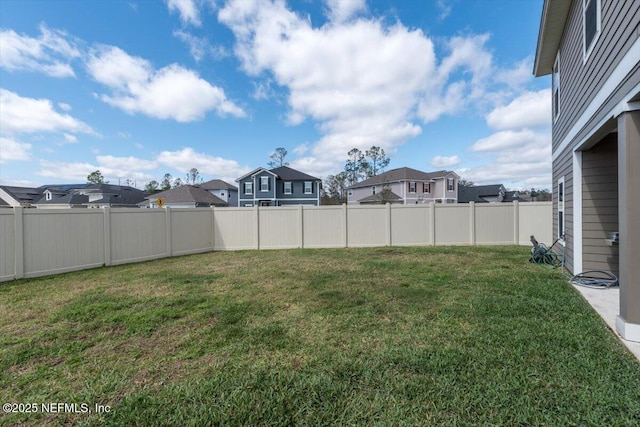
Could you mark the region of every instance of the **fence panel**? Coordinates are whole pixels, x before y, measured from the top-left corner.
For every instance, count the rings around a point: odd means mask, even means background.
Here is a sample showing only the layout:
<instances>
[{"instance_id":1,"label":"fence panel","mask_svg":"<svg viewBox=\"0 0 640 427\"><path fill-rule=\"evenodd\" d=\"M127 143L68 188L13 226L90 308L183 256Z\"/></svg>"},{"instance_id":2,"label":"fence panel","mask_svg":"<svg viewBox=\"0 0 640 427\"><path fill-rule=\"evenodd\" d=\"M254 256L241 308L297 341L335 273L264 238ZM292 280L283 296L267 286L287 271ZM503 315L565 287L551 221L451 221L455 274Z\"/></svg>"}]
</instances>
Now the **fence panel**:
<instances>
[{"instance_id":1,"label":"fence panel","mask_svg":"<svg viewBox=\"0 0 640 427\"><path fill-rule=\"evenodd\" d=\"M104 261L103 216L101 210L47 210L23 209L23 231L24 273L25 278L95 267L103 265Z\"/></svg>"},{"instance_id":2,"label":"fence panel","mask_svg":"<svg viewBox=\"0 0 640 427\"><path fill-rule=\"evenodd\" d=\"M162 209L111 209L110 216L111 220L110 231L111 253L111 261L113 265L131 262L148 260L167 256L168 241L166 218L166 211Z\"/></svg>"},{"instance_id":3,"label":"fence panel","mask_svg":"<svg viewBox=\"0 0 640 427\"><path fill-rule=\"evenodd\" d=\"M347 237L347 243L349 247L385 246L387 242L386 232L389 225L387 207L385 206L375 205L377 206L359 206L349 207L347 211Z\"/></svg>"},{"instance_id":4,"label":"fence panel","mask_svg":"<svg viewBox=\"0 0 640 427\"><path fill-rule=\"evenodd\" d=\"M220 208L214 210L214 250L229 250L258 249L258 244L257 227L258 223L257 216L257 208Z\"/></svg>"},{"instance_id":5,"label":"fence panel","mask_svg":"<svg viewBox=\"0 0 640 427\"><path fill-rule=\"evenodd\" d=\"M436 225L435 236L435 243L438 245L462 245L471 244L471 231L470 208L468 204L437 204L435 211L435 221Z\"/></svg>"},{"instance_id":6,"label":"fence panel","mask_svg":"<svg viewBox=\"0 0 640 427\"><path fill-rule=\"evenodd\" d=\"M260 249L277 249L296 248L300 247L301 237L301 225L300 210L298 206L284 206L280 207L263 207L259 208L259 245Z\"/></svg>"},{"instance_id":7,"label":"fence panel","mask_svg":"<svg viewBox=\"0 0 640 427\"><path fill-rule=\"evenodd\" d=\"M514 221L514 216L515 206L511 203L498 204L489 203L475 204L475 238L476 244L514 244L515 240Z\"/></svg>"},{"instance_id":8,"label":"fence panel","mask_svg":"<svg viewBox=\"0 0 640 427\"><path fill-rule=\"evenodd\" d=\"M171 209L170 213L171 229L171 247L173 255L178 255L208 251L213 249L213 224L212 217L213 213L211 209L195 208L190 209Z\"/></svg>"},{"instance_id":9,"label":"fence panel","mask_svg":"<svg viewBox=\"0 0 640 427\"><path fill-rule=\"evenodd\" d=\"M14 218L13 209L0 209L0 216L0 281L12 279L15 277L15 239Z\"/></svg>"},{"instance_id":10,"label":"fence panel","mask_svg":"<svg viewBox=\"0 0 640 427\"><path fill-rule=\"evenodd\" d=\"M551 206L551 202L533 202L529 203L519 203L519 236L518 241L520 245L530 245L530 236L534 235L539 242L543 242L548 245L553 244L553 214Z\"/></svg>"},{"instance_id":11,"label":"fence panel","mask_svg":"<svg viewBox=\"0 0 640 427\"><path fill-rule=\"evenodd\" d=\"M429 205L391 205L391 244L394 246L413 246L428 245L432 243L431 228L431 210Z\"/></svg>"},{"instance_id":12,"label":"fence panel","mask_svg":"<svg viewBox=\"0 0 640 427\"><path fill-rule=\"evenodd\" d=\"M303 246L306 248L333 248L346 246L345 235L345 209L341 206L321 206L317 207L304 207L303 214Z\"/></svg>"}]
</instances>

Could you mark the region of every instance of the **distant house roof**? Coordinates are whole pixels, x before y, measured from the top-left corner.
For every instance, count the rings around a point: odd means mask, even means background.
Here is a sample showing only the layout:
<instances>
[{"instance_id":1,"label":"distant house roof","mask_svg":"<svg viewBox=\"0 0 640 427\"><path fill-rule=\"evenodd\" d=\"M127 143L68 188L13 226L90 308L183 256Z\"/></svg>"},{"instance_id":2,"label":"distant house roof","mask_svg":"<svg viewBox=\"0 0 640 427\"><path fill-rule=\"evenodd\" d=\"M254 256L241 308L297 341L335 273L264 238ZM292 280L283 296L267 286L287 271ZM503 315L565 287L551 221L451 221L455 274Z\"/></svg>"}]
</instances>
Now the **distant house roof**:
<instances>
[{"instance_id":1,"label":"distant house roof","mask_svg":"<svg viewBox=\"0 0 640 427\"><path fill-rule=\"evenodd\" d=\"M375 176L353 185L347 188L357 188L403 181L429 181L438 178L443 178L451 174L458 176L453 171L442 170L434 172L425 172L406 167L393 169Z\"/></svg>"},{"instance_id":2,"label":"distant house roof","mask_svg":"<svg viewBox=\"0 0 640 427\"><path fill-rule=\"evenodd\" d=\"M315 181L319 181L320 179L297 170L286 166L283 166L269 170L283 180L288 181L301 181L306 180Z\"/></svg>"},{"instance_id":3,"label":"distant house roof","mask_svg":"<svg viewBox=\"0 0 640 427\"><path fill-rule=\"evenodd\" d=\"M511 201L514 199L507 200L505 187L501 184L496 184L492 185L486 185L466 187L460 186L458 189L458 203L465 203L472 202L484 203L488 202L487 198L500 198L500 201ZM512 198L515 192L510 192Z\"/></svg>"},{"instance_id":4,"label":"distant house roof","mask_svg":"<svg viewBox=\"0 0 640 427\"><path fill-rule=\"evenodd\" d=\"M373 203L382 203L385 198L388 202L392 203L395 201L402 201L402 198L398 195L391 191L390 190L386 196L382 193L373 194L357 201L362 204Z\"/></svg>"},{"instance_id":5,"label":"distant house roof","mask_svg":"<svg viewBox=\"0 0 640 427\"><path fill-rule=\"evenodd\" d=\"M220 190L224 189L229 190L237 190L237 187L222 180L218 179L214 179L198 185L205 190Z\"/></svg>"},{"instance_id":6,"label":"distant house roof","mask_svg":"<svg viewBox=\"0 0 640 427\"><path fill-rule=\"evenodd\" d=\"M84 188L80 193L87 194L101 194L104 196L100 199L89 202L89 204L108 204L112 206L137 206L137 204L143 201L148 194L143 191L133 187L108 184L93 184Z\"/></svg>"},{"instance_id":7,"label":"distant house roof","mask_svg":"<svg viewBox=\"0 0 640 427\"><path fill-rule=\"evenodd\" d=\"M4 197L1 197L7 204L12 206L18 203L22 206L28 206L39 200L42 196L44 190L40 188L23 187L9 186L0 186L0 190L3 190L10 199L11 200L4 200Z\"/></svg>"},{"instance_id":8,"label":"distant house roof","mask_svg":"<svg viewBox=\"0 0 640 427\"><path fill-rule=\"evenodd\" d=\"M228 206L227 202L215 196L208 191L198 186L188 185L183 185L147 197L147 199L155 201L162 197L165 204L190 203L194 203L195 205L218 206Z\"/></svg>"},{"instance_id":9,"label":"distant house roof","mask_svg":"<svg viewBox=\"0 0 640 427\"><path fill-rule=\"evenodd\" d=\"M89 200L89 196L75 193L69 193L58 197L54 197L48 201L44 196L38 201L33 204L38 205L55 205L59 204L70 205L75 205L75 206L88 204Z\"/></svg>"},{"instance_id":10,"label":"distant house roof","mask_svg":"<svg viewBox=\"0 0 640 427\"><path fill-rule=\"evenodd\" d=\"M43 185L37 188L43 190L49 190L52 192L57 192L66 193L71 190L80 189L84 189L94 184L83 183L81 184L63 184Z\"/></svg>"},{"instance_id":11,"label":"distant house roof","mask_svg":"<svg viewBox=\"0 0 640 427\"><path fill-rule=\"evenodd\" d=\"M263 167L257 168L235 180L238 182L246 177L255 175L261 171L265 171L270 173L285 181L305 181L303 180L312 181L320 181L320 179L304 173L292 168L285 166L280 167L269 170Z\"/></svg>"}]
</instances>

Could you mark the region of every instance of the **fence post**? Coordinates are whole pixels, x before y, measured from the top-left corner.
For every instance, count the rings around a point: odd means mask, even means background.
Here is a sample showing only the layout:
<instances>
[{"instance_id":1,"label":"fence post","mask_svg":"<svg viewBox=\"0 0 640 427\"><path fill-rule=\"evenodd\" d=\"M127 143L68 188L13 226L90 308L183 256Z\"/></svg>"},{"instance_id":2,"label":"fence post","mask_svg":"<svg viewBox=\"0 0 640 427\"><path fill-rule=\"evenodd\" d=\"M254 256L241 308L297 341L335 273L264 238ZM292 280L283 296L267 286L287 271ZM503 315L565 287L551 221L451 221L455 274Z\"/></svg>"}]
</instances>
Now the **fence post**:
<instances>
[{"instance_id":1,"label":"fence post","mask_svg":"<svg viewBox=\"0 0 640 427\"><path fill-rule=\"evenodd\" d=\"M514 202L513 200L514 212L514 245L519 245L519 201L515 200Z\"/></svg>"},{"instance_id":2,"label":"fence post","mask_svg":"<svg viewBox=\"0 0 640 427\"><path fill-rule=\"evenodd\" d=\"M432 202L430 202L430 224L431 242L432 246L436 246L436 229L435 208L435 204L432 200Z\"/></svg>"},{"instance_id":3,"label":"fence post","mask_svg":"<svg viewBox=\"0 0 640 427\"><path fill-rule=\"evenodd\" d=\"M110 228L111 222L110 207L105 206L103 209L103 231L104 253L104 266L111 266L111 239Z\"/></svg>"},{"instance_id":4,"label":"fence post","mask_svg":"<svg viewBox=\"0 0 640 427\"><path fill-rule=\"evenodd\" d=\"M212 227L211 240L211 249L215 251L215 210L213 205L209 208L211 208L211 223Z\"/></svg>"},{"instance_id":5,"label":"fence post","mask_svg":"<svg viewBox=\"0 0 640 427\"><path fill-rule=\"evenodd\" d=\"M387 221L386 234L386 245L391 247L392 243L392 224L391 209L391 205L388 201L386 204L386 217Z\"/></svg>"},{"instance_id":6,"label":"fence post","mask_svg":"<svg viewBox=\"0 0 640 427\"><path fill-rule=\"evenodd\" d=\"M345 248L348 247L348 216L347 205L345 202L343 205L343 232L344 230L343 239L343 245Z\"/></svg>"},{"instance_id":7,"label":"fence post","mask_svg":"<svg viewBox=\"0 0 640 427\"><path fill-rule=\"evenodd\" d=\"M300 248L304 248L304 228L303 219L304 221L303 205L301 204L299 205L298 206L298 247Z\"/></svg>"},{"instance_id":8,"label":"fence post","mask_svg":"<svg viewBox=\"0 0 640 427\"><path fill-rule=\"evenodd\" d=\"M167 257L172 257L172 248L171 215L171 207L165 206L165 220L166 242L166 253Z\"/></svg>"},{"instance_id":9,"label":"fence post","mask_svg":"<svg viewBox=\"0 0 640 427\"><path fill-rule=\"evenodd\" d=\"M24 277L24 242L23 219L23 207L13 207L14 219L14 271L16 280Z\"/></svg>"},{"instance_id":10,"label":"fence post","mask_svg":"<svg viewBox=\"0 0 640 427\"><path fill-rule=\"evenodd\" d=\"M260 232L259 234L260 226L259 207L257 204L254 206L255 224L255 235L254 233L255 245L256 245L255 249L258 250L260 249Z\"/></svg>"},{"instance_id":11,"label":"fence post","mask_svg":"<svg viewBox=\"0 0 640 427\"><path fill-rule=\"evenodd\" d=\"M475 217L475 202L471 201L467 204L469 204L470 212L470 219L471 245L474 246L476 245L476 231L475 222L476 224Z\"/></svg>"}]
</instances>

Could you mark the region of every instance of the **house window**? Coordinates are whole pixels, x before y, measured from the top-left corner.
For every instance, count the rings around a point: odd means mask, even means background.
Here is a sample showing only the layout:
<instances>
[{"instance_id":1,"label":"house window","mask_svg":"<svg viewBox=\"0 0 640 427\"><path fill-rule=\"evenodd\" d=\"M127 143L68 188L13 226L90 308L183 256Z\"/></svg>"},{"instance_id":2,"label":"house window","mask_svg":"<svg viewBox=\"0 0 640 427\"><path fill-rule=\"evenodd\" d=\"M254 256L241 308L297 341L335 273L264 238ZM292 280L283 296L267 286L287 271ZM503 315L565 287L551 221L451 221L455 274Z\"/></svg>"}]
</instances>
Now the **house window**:
<instances>
[{"instance_id":1,"label":"house window","mask_svg":"<svg viewBox=\"0 0 640 427\"><path fill-rule=\"evenodd\" d=\"M409 182L409 192L412 193L416 193L416 182Z\"/></svg>"},{"instance_id":2,"label":"house window","mask_svg":"<svg viewBox=\"0 0 640 427\"><path fill-rule=\"evenodd\" d=\"M353 191L354 190L350 189L348 191L348 196L352 196L353 195Z\"/></svg>"},{"instance_id":3,"label":"house window","mask_svg":"<svg viewBox=\"0 0 640 427\"><path fill-rule=\"evenodd\" d=\"M601 0L583 0L583 42L584 54L583 59L586 60L592 51L600 32L600 20Z\"/></svg>"},{"instance_id":4,"label":"house window","mask_svg":"<svg viewBox=\"0 0 640 427\"><path fill-rule=\"evenodd\" d=\"M559 79L559 52L555 60L553 68L552 79L552 111L554 121L558 117L559 111L559 84L560 86Z\"/></svg>"},{"instance_id":5,"label":"house window","mask_svg":"<svg viewBox=\"0 0 640 427\"><path fill-rule=\"evenodd\" d=\"M245 182L244 185L244 194L253 194L253 183L251 182Z\"/></svg>"},{"instance_id":6,"label":"house window","mask_svg":"<svg viewBox=\"0 0 640 427\"><path fill-rule=\"evenodd\" d=\"M52 199L52 196L51 192L48 191L45 193L46 197L45 199L48 201Z\"/></svg>"},{"instance_id":7,"label":"house window","mask_svg":"<svg viewBox=\"0 0 640 427\"><path fill-rule=\"evenodd\" d=\"M429 183L424 183L424 188L423 192L426 193L431 193L431 184Z\"/></svg>"},{"instance_id":8,"label":"house window","mask_svg":"<svg viewBox=\"0 0 640 427\"><path fill-rule=\"evenodd\" d=\"M263 192L268 192L269 190L269 185L270 181L268 176L261 176L260 179L260 191Z\"/></svg>"},{"instance_id":9,"label":"house window","mask_svg":"<svg viewBox=\"0 0 640 427\"><path fill-rule=\"evenodd\" d=\"M284 194L292 194L292 182L284 182Z\"/></svg>"},{"instance_id":10,"label":"house window","mask_svg":"<svg viewBox=\"0 0 640 427\"><path fill-rule=\"evenodd\" d=\"M558 238L562 238L564 241L565 227L565 195L564 180L564 176L558 180L558 217L557 215L558 222Z\"/></svg>"},{"instance_id":11,"label":"house window","mask_svg":"<svg viewBox=\"0 0 640 427\"><path fill-rule=\"evenodd\" d=\"M373 186L372 189L372 194L375 195L376 193L376 186Z\"/></svg>"},{"instance_id":12,"label":"house window","mask_svg":"<svg viewBox=\"0 0 640 427\"><path fill-rule=\"evenodd\" d=\"M222 197L226 196L225 195L224 191L221 191L220 196Z\"/></svg>"},{"instance_id":13,"label":"house window","mask_svg":"<svg viewBox=\"0 0 640 427\"><path fill-rule=\"evenodd\" d=\"M313 193L312 182L310 181L305 181L304 184L304 194L311 194Z\"/></svg>"},{"instance_id":14,"label":"house window","mask_svg":"<svg viewBox=\"0 0 640 427\"><path fill-rule=\"evenodd\" d=\"M455 180L452 178L447 178L447 191L455 191Z\"/></svg>"}]
</instances>

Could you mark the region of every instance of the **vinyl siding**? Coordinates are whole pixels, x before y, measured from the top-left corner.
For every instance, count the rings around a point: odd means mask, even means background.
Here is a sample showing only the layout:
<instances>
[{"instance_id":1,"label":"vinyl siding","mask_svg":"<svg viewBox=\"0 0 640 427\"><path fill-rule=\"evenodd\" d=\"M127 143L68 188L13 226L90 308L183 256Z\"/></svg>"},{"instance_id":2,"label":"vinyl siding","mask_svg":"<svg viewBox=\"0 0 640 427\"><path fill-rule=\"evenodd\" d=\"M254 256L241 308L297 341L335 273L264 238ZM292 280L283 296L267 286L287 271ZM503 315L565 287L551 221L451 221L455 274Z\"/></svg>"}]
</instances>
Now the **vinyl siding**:
<instances>
[{"instance_id":1,"label":"vinyl siding","mask_svg":"<svg viewBox=\"0 0 640 427\"><path fill-rule=\"evenodd\" d=\"M564 176L564 207L565 238L566 244L564 249L565 253L565 265L569 271L573 272L574 246L573 217L573 201L574 197L573 192L573 154L571 150L567 148L553 163L553 239L555 240L558 235L558 181ZM543 242L549 245L554 242Z\"/></svg>"},{"instance_id":2,"label":"vinyl siding","mask_svg":"<svg viewBox=\"0 0 640 427\"><path fill-rule=\"evenodd\" d=\"M583 42L582 1L573 0L560 46L560 113L553 127L553 147L554 151L563 140L624 56L639 36L640 20L640 0L601 0L601 31L592 52L585 62L583 58ZM640 82L640 68L636 67L634 71L607 100L606 104L612 107L618 104L631 87ZM594 118L574 140L579 142L605 115L612 108L601 108Z\"/></svg>"},{"instance_id":3,"label":"vinyl siding","mask_svg":"<svg viewBox=\"0 0 640 427\"><path fill-rule=\"evenodd\" d=\"M594 147L582 153L583 197L583 270L606 270L618 275L618 246L608 246L605 242L610 232L618 231L618 201L617 134L610 134Z\"/></svg>"}]
</instances>

